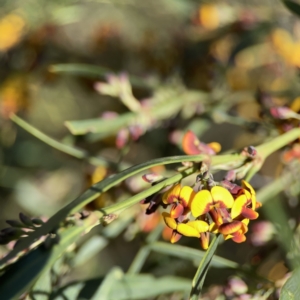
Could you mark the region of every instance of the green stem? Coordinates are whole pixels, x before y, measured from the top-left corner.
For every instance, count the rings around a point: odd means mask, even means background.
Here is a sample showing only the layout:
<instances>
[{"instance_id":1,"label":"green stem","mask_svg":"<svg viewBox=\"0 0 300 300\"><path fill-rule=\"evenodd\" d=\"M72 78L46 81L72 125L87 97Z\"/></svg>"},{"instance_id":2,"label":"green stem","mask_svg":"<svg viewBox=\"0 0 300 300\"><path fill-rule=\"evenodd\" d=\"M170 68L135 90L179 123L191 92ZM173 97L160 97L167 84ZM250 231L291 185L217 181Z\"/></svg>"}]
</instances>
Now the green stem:
<instances>
[{"instance_id":1,"label":"green stem","mask_svg":"<svg viewBox=\"0 0 300 300\"><path fill-rule=\"evenodd\" d=\"M295 140L300 137L300 128L295 128L279 136L268 142L261 145L256 148L260 156L264 159L270 155L271 154Z\"/></svg>"},{"instance_id":2,"label":"green stem","mask_svg":"<svg viewBox=\"0 0 300 300\"><path fill-rule=\"evenodd\" d=\"M60 210L43 225L27 237L22 239L15 249L14 249L5 257L0 262L0 267L20 252L29 247L35 239L47 234L56 228L68 215L76 212L108 190L126 179L152 167L159 165L178 163L186 161L194 161L199 162L210 157L203 155L195 155L193 156L178 156L155 159L148 162L133 166L117 174L111 176L94 185L77 198ZM143 192L140 193L127 200L113 205L102 210L107 214L113 213L126 208L136 203L142 199L160 190L161 188L179 181L186 176L190 175L197 170L196 165L180 173L175 175ZM224 164L229 163L232 161L240 161L241 163L244 161L244 157L235 155L225 155L221 156L215 156L211 157L211 165L215 167L218 164Z\"/></svg>"},{"instance_id":3,"label":"green stem","mask_svg":"<svg viewBox=\"0 0 300 300\"><path fill-rule=\"evenodd\" d=\"M277 137L272 140L261 145L256 148L258 155L257 153L257 157L253 162L253 166L249 171L245 179L246 181L250 181L251 178L259 171L263 164L266 158L273 153L283 147L300 137L300 128L295 128Z\"/></svg>"},{"instance_id":4,"label":"green stem","mask_svg":"<svg viewBox=\"0 0 300 300\"><path fill-rule=\"evenodd\" d=\"M79 159L84 159L86 160L93 165L97 166L101 165L104 166L108 166L112 164L112 162L108 162L102 158L89 156L87 152L84 150L73 147L62 143L48 136L22 119L13 113L10 117L10 119L21 127L28 132L40 140L52 147L60 151L70 155Z\"/></svg>"},{"instance_id":5,"label":"green stem","mask_svg":"<svg viewBox=\"0 0 300 300\"><path fill-rule=\"evenodd\" d=\"M276 196L281 192L287 188L285 187L290 187L293 183L294 182L296 183L298 179L296 175L291 172L288 172L277 179L268 184L259 190L256 196L259 202L263 204L272 199Z\"/></svg>"},{"instance_id":6,"label":"green stem","mask_svg":"<svg viewBox=\"0 0 300 300\"><path fill-rule=\"evenodd\" d=\"M190 295L190 300L196 300L199 298L206 275L211 261L215 253L221 236L220 235L216 235L213 239L209 247L200 263L192 282L192 287Z\"/></svg>"},{"instance_id":7,"label":"green stem","mask_svg":"<svg viewBox=\"0 0 300 300\"><path fill-rule=\"evenodd\" d=\"M135 195L124 201L116 203L108 207L101 210L105 215L115 213L119 211L123 210L135 204L149 196L152 195L166 187L166 186L171 185L178 182L182 179L196 172L197 171L197 167L191 167L161 182L155 185L150 188Z\"/></svg>"},{"instance_id":8,"label":"green stem","mask_svg":"<svg viewBox=\"0 0 300 300\"><path fill-rule=\"evenodd\" d=\"M78 75L82 75L90 77L95 78L103 77L110 73L112 73L112 70L103 67L86 64L78 63L74 63L72 64L56 64L49 67L49 71L55 73L68 73ZM155 85L150 83L148 83L144 80L134 76L128 76L130 77L130 81L133 85L133 86L145 88L150 88L155 87Z\"/></svg>"},{"instance_id":9,"label":"green stem","mask_svg":"<svg viewBox=\"0 0 300 300\"><path fill-rule=\"evenodd\" d=\"M146 245L140 248L140 249L136 255L129 268L127 272L127 274L136 274L140 272L144 263L149 255L151 251L151 249L149 246L159 239L160 236L163 228L162 224L159 224L147 237L146 241Z\"/></svg>"}]
</instances>

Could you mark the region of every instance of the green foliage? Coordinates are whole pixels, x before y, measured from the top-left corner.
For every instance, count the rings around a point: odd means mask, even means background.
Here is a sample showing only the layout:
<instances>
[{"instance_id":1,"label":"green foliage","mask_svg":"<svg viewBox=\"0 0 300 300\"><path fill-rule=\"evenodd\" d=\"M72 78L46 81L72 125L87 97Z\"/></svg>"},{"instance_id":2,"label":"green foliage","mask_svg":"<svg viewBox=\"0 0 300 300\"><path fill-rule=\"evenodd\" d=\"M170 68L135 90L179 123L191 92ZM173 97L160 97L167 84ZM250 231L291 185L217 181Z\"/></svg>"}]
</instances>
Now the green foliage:
<instances>
[{"instance_id":1,"label":"green foliage","mask_svg":"<svg viewBox=\"0 0 300 300\"><path fill-rule=\"evenodd\" d=\"M280 300L295 300L299 298L300 296L300 288L299 284L300 278L300 268L298 268L293 271L291 276L284 285L281 290L280 295Z\"/></svg>"},{"instance_id":2,"label":"green foliage","mask_svg":"<svg viewBox=\"0 0 300 300\"><path fill-rule=\"evenodd\" d=\"M286 273L292 274L281 290L280 299L299 299L299 212L300 143L299 26L300 6L296 0L282 0L279 6L263 2L258 6L255 1L241 2L159 0L155 1L121 0L100 0L78 1L72 0L38 1L4 0L0 21L0 222L19 214L20 221L7 220L4 229L0 230L0 298L33 300L90 299L113 300L156 299L198 299L200 294L206 299L276 299ZM200 215L196 216L192 209L194 196L204 191L208 196L197 203ZM204 239L203 230L212 241L206 251L198 250ZM189 199L182 190L177 195L172 188L178 183L190 190ZM211 195L216 186L222 187L225 194ZM258 192L254 192L243 180L250 181ZM181 241L175 245L161 239L176 241ZM241 207L232 207L243 200ZM205 209L200 206L207 200ZM262 209L256 212L262 202ZM164 194L167 189L171 196Z\"/></svg>"},{"instance_id":3,"label":"green foliage","mask_svg":"<svg viewBox=\"0 0 300 300\"><path fill-rule=\"evenodd\" d=\"M300 17L300 5L294 1L286 0L282 0L285 6L293 13L299 17Z\"/></svg>"}]
</instances>

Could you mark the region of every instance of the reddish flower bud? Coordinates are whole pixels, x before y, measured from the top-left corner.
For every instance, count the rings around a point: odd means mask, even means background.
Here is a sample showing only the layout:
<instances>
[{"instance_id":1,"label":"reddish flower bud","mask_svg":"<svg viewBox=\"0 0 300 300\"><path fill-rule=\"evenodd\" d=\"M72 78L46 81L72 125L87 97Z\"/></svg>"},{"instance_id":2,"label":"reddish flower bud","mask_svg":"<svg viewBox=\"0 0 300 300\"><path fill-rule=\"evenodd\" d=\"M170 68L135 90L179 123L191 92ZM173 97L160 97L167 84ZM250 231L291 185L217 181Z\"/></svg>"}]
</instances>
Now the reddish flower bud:
<instances>
[{"instance_id":1,"label":"reddish flower bud","mask_svg":"<svg viewBox=\"0 0 300 300\"><path fill-rule=\"evenodd\" d=\"M273 117L277 119L285 119L294 118L300 120L300 115L294 112L294 111L287 107L272 107L271 109L270 107L270 112Z\"/></svg>"},{"instance_id":2,"label":"reddish flower bud","mask_svg":"<svg viewBox=\"0 0 300 300\"><path fill-rule=\"evenodd\" d=\"M118 149L122 149L127 143L129 139L129 133L128 129L124 128L120 130L117 135L116 140L116 146Z\"/></svg>"}]
</instances>

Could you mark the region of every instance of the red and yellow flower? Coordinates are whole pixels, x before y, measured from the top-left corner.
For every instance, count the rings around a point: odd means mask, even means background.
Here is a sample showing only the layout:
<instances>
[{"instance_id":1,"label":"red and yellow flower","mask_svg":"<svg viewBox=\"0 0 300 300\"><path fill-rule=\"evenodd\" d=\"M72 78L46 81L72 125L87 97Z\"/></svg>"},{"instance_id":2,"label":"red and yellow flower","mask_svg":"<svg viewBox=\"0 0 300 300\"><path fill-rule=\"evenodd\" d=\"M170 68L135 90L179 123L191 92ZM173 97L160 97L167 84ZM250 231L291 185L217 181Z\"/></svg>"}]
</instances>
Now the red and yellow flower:
<instances>
[{"instance_id":1,"label":"red and yellow flower","mask_svg":"<svg viewBox=\"0 0 300 300\"><path fill-rule=\"evenodd\" d=\"M163 203L167 205L172 205L170 213L163 213L163 217L166 224L172 231L171 242L175 243L183 236L194 237L199 238L203 249L207 249L209 244L209 239L210 233L221 234L224 236L225 240L230 239L237 243L245 242L246 238L245 234L248 230L249 221L257 218L258 214L255 210L262 205L256 199L256 195L254 190L250 184L245 181L243 181L238 194L233 195L224 187L216 185L210 189L203 189L196 193L191 187L187 186L182 187L179 183L163 195Z\"/></svg>"},{"instance_id":2,"label":"red and yellow flower","mask_svg":"<svg viewBox=\"0 0 300 300\"><path fill-rule=\"evenodd\" d=\"M164 194L163 198L162 200L164 204L168 205L172 205L170 212L170 216L173 218L178 218L186 213L190 203L193 198L195 194L194 190L191 187L187 186L181 187L181 185L177 184Z\"/></svg>"},{"instance_id":3,"label":"red and yellow flower","mask_svg":"<svg viewBox=\"0 0 300 300\"><path fill-rule=\"evenodd\" d=\"M228 190L220 186L214 186L211 191L207 190L202 190L197 193L193 199L191 203L191 211L194 217L196 218L205 214L209 213L213 221L219 226L224 223L232 222L228 211L232 207L234 203L234 199Z\"/></svg>"},{"instance_id":4,"label":"red and yellow flower","mask_svg":"<svg viewBox=\"0 0 300 300\"><path fill-rule=\"evenodd\" d=\"M164 212L163 215L164 220L167 226L173 230L173 232L171 238L171 243L175 243L176 242L180 239L182 235L186 236L191 237L201 238L203 234L207 232L209 228L209 226L207 222L200 220L193 220L195 221L185 220L184 222L180 222L177 220L171 217L172 216L168 213Z\"/></svg>"},{"instance_id":5,"label":"red and yellow flower","mask_svg":"<svg viewBox=\"0 0 300 300\"><path fill-rule=\"evenodd\" d=\"M211 142L213 143L206 144L200 141L195 134L190 130L184 134L182 142L182 147L184 152L189 155L205 154L210 155L214 155L219 152L220 152L221 148L220 144L216 142Z\"/></svg>"}]
</instances>

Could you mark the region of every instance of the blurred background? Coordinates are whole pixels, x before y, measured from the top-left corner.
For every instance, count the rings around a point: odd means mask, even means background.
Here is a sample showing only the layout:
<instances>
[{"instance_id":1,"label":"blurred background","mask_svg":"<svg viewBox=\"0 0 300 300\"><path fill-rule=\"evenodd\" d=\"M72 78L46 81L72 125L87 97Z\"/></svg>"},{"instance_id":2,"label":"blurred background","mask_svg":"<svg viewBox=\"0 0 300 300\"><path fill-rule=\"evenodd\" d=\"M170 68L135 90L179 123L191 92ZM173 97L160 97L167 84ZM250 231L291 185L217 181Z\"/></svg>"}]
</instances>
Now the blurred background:
<instances>
[{"instance_id":1,"label":"blurred background","mask_svg":"<svg viewBox=\"0 0 300 300\"><path fill-rule=\"evenodd\" d=\"M5 219L17 219L19 212L46 219L97 181L128 166L159 157L183 154L181 146L182 133L191 128L203 142L220 142L223 152L240 152L244 146L261 144L267 137L278 135L286 125L270 119L262 104L270 101L280 106L289 106L296 112L300 111L299 84L300 50L300 20L279 1L233 0L224 1L166 0L147 1L129 0L1 0L0 11L0 228L6 227ZM145 241L146 234L159 224L155 217L144 216L142 205L129 210L114 232L102 233L101 229L95 228L92 235L103 239L97 241L100 250L89 258L86 264L80 263L63 280L83 279L104 276L112 266L118 265L126 271L138 250ZM243 264L252 264L260 275L276 281L284 277L288 270L285 254L273 233L273 224L262 212L262 217L249 232L247 242L240 245L229 242L221 246L218 254ZM117 118L135 110L136 99L144 107L159 107L139 132L138 124L128 133L124 125L112 130L104 121L99 135L91 129L82 134L77 132L72 121L100 118L105 119ZM142 270L157 275L173 274L191 278L196 270L192 263L166 256L152 254ZM85 159L79 159L53 148L37 138L9 118L13 114L17 115L35 128L64 145L81 149L92 156L104 159L105 163L92 163ZM260 172L253 180L254 188L261 188L291 166L289 154L275 153L268 159ZM128 197L148 186L137 177L124 183L91 204L87 209L99 208ZM298 194L288 189L282 197L288 220L295 229L299 221ZM225 284L234 271L215 271L219 273L209 272L207 286ZM187 239L180 242L199 249L198 242ZM154 170L160 172L172 172L172 167L166 169L162 167ZM4 254L8 249L2 246L0 254Z\"/></svg>"}]
</instances>

